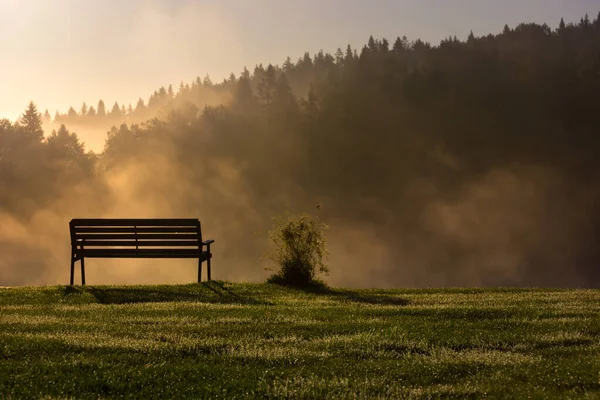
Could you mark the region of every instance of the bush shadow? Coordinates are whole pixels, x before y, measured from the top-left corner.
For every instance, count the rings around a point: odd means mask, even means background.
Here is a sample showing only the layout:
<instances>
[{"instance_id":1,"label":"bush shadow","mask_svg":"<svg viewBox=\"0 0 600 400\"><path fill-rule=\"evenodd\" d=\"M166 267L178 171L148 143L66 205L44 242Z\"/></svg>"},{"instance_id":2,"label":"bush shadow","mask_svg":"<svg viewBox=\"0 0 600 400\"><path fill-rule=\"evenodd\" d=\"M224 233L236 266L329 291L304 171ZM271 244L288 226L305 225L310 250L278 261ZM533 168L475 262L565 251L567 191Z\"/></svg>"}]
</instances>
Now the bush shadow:
<instances>
[{"instance_id":1,"label":"bush shadow","mask_svg":"<svg viewBox=\"0 0 600 400\"><path fill-rule=\"evenodd\" d=\"M288 287L308 293L312 294L330 296L344 301L358 303L378 305L384 305L405 306L409 304L409 300L408 299L395 296L379 295L369 295L358 293L360 292L344 289L334 289L321 282L316 282L312 284L301 286L286 286Z\"/></svg>"}]
</instances>

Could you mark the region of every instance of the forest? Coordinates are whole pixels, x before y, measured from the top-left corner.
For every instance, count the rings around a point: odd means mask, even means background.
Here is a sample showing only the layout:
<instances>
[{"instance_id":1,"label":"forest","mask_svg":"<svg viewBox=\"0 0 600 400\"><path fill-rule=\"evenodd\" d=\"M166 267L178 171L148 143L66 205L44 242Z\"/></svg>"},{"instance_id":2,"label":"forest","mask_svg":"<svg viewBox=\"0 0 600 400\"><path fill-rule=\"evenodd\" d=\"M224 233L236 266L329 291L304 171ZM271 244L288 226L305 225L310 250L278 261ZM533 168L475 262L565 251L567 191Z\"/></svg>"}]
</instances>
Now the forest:
<instances>
[{"instance_id":1,"label":"forest","mask_svg":"<svg viewBox=\"0 0 600 400\"><path fill-rule=\"evenodd\" d=\"M598 287L600 283L600 109L600 14L594 20L585 15L577 25L560 22L556 28L527 22L484 37L471 34L465 42L449 36L437 45L401 37L391 41L370 37L362 49L340 48L333 54L320 52L240 71L218 84L207 77L154 91L146 102L142 97L135 106L92 102L52 116L30 103L17 121L0 120L0 286L65 282L69 261L68 220L77 217L198 217L215 244L215 275L220 279L258 281L266 275L260 261L271 217L285 210L316 212L315 205L322 204L319 215L330 227L330 283L350 287L512 286ZM104 131L102 150L90 151L82 139L88 131ZM145 279L155 284L170 275L157 266ZM127 281L129 274L112 268L112 281ZM195 270L178 264L178 271Z\"/></svg>"}]
</instances>

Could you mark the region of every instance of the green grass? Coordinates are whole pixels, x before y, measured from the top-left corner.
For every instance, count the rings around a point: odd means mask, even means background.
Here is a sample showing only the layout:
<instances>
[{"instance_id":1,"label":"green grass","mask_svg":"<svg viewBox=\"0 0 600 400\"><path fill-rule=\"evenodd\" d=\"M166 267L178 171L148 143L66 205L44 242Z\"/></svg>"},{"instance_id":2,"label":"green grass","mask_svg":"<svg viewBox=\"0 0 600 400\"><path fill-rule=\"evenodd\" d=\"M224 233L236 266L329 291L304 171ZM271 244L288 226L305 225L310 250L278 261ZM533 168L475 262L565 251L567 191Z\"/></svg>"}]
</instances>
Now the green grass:
<instances>
[{"instance_id":1,"label":"green grass","mask_svg":"<svg viewBox=\"0 0 600 400\"><path fill-rule=\"evenodd\" d=\"M511 289L401 290L326 290L303 291L266 284L211 283L178 286L92 287L81 288L57 287L0 289L0 398L191 398L214 397L241 398L541 398L600 398L600 290L515 290Z\"/></svg>"}]
</instances>

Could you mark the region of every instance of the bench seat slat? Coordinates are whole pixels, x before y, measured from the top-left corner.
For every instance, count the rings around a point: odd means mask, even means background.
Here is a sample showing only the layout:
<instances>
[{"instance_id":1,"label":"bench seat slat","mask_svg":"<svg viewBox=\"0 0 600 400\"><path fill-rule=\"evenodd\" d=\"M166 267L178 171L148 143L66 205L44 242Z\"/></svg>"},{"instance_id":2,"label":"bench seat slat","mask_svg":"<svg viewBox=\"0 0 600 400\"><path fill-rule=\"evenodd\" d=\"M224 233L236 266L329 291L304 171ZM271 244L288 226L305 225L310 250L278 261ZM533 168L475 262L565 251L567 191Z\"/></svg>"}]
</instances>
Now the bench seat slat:
<instances>
[{"instance_id":1,"label":"bench seat slat","mask_svg":"<svg viewBox=\"0 0 600 400\"><path fill-rule=\"evenodd\" d=\"M85 249L76 251L76 257L97 258L200 258L205 260L211 257L213 255L205 251L201 251L192 249L136 249Z\"/></svg>"},{"instance_id":2,"label":"bench seat slat","mask_svg":"<svg viewBox=\"0 0 600 400\"><path fill-rule=\"evenodd\" d=\"M121 233L109 234L104 233L102 234L75 234L75 238L77 241L84 240L145 240L199 240L199 234L188 234L190 233L182 234L175 233L159 234L151 234L145 233L137 234L129 233L125 234Z\"/></svg>"},{"instance_id":3,"label":"bench seat slat","mask_svg":"<svg viewBox=\"0 0 600 400\"><path fill-rule=\"evenodd\" d=\"M156 247L197 247L200 243L198 239L194 240L165 241L157 240L145 240L141 241L129 240L130 241L122 240L96 240L76 241L76 246L93 247L119 247L123 246Z\"/></svg>"}]
</instances>

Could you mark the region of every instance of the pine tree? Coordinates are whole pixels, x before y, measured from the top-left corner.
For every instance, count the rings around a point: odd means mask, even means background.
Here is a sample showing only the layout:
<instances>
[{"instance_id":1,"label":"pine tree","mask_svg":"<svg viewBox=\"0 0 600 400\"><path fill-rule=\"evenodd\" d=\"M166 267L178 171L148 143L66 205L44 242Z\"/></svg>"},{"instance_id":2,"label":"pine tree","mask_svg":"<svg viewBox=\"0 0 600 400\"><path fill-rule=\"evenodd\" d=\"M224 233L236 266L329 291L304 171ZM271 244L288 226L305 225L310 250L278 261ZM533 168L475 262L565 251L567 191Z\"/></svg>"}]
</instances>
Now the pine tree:
<instances>
[{"instance_id":1,"label":"pine tree","mask_svg":"<svg viewBox=\"0 0 600 400\"><path fill-rule=\"evenodd\" d=\"M288 116L297 110L297 103L294 95L284 74L281 74L276 80L272 93L272 101L271 99L272 106L276 108L276 111L284 114Z\"/></svg>"},{"instance_id":2,"label":"pine tree","mask_svg":"<svg viewBox=\"0 0 600 400\"><path fill-rule=\"evenodd\" d=\"M563 18L561 18L559 25L559 30L564 30L566 27L565 23Z\"/></svg>"},{"instance_id":3,"label":"pine tree","mask_svg":"<svg viewBox=\"0 0 600 400\"><path fill-rule=\"evenodd\" d=\"M405 50L405 45L403 40L399 37L398 36L394 43L392 50L397 53L400 53Z\"/></svg>"},{"instance_id":4,"label":"pine tree","mask_svg":"<svg viewBox=\"0 0 600 400\"><path fill-rule=\"evenodd\" d=\"M96 115L96 111L93 106L90 106L88 110L88 111L87 115L91 117L97 116Z\"/></svg>"},{"instance_id":5,"label":"pine tree","mask_svg":"<svg viewBox=\"0 0 600 400\"><path fill-rule=\"evenodd\" d=\"M387 39L385 37L381 42L379 47L382 52L388 52L389 50L389 43Z\"/></svg>"},{"instance_id":6,"label":"pine tree","mask_svg":"<svg viewBox=\"0 0 600 400\"><path fill-rule=\"evenodd\" d=\"M42 126L42 119L41 115L38 111L35 104L32 100L25 111L20 120L20 126L25 134L32 139L36 140L41 142L44 137L44 132Z\"/></svg>"},{"instance_id":7,"label":"pine tree","mask_svg":"<svg viewBox=\"0 0 600 400\"><path fill-rule=\"evenodd\" d=\"M510 33L511 31L508 25L506 23L503 30L503 34L506 35Z\"/></svg>"},{"instance_id":8,"label":"pine tree","mask_svg":"<svg viewBox=\"0 0 600 400\"><path fill-rule=\"evenodd\" d=\"M258 85L258 96L262 103L267 105L271 103L276 82L276 72L275 67L271 64L269 64L262 79L261 80Z\"/></svg>"},{"instance_id":9,"label":"pine tree","mask_svg":"<svg viewBox=\"0 0 600 400\"><path fill-rule=\"evenodd\" d=\"M111 117L117 118L121 116L121 112L120 107L117 102L115 102L110 113Z\"/></svg>"},{"instance_id":10,"label":"pine tree","mask_svg":"<svg viewBox=\"0 0 600 400\"><path fill-rule=\"evenodd\" d=\"M350 44L349 43L346 49L345 58L346 63L347 63L353 59L354 57L353 51Z\"/></svg>"},{"instance_id":11,"label":"pine tree","mask_svg":"<svg viewBox=\"0 0 600 400\"><path fill-rule=\"evenodd\" d=\"M143 112L145 108L144 100L141 98L139 98L137 104L136 103L135 113L138 114Z\"/></svg>"},{"instance_id":12,"label":"pine tree","mask_svg":"<svg viewBox=\"0 0 600 400\"><path fill-rule=\"evenodd\" d=\"M369 38L367 46L368 50L370 50L371 52L375 52L379 49L376 47L378 47L376 42L372 35Z\"/></svg>"},{"instance_id":13,"label":"pine tree","mask_svg":"<svg viewBox=\"0 0 600 400\"><path fill-rule=\"evenodd\" d=\"M282 66L284 73L288 73L291 72L294 67L294 65L292 62L290 57L288 56Z\"/></svg>"},{"instance_id":14,"label":"pine tree","mask_svg":"<svg viewBox=\"0 0 600 400\"><path fill-rule=\"evenodd\" d=\"M86 116L88 112L87 106L85 102L82 105L80 112L81 117L82 116Z\"/></svg>"},{"instance_id":15,"label":"pine tree","mask_svg":"<svg viewBox=\"0 0 600 400\"><path fill-rule=\"evenodd\" d=\"M97 110L97 116L100 117L105 117L106 115L106 111L104 102L101 99L98 103Z\"/></svg>"},{"instance_id":16,"label":"pine tree","mask_svg":"<svg viewBox=\"0 0 600 400\"><path fill-rule=\"evenodd\" d=\"M343 65L344 58L344 54L340 47L338 48L335 54L335 63L338 65Z\"/></svg>"},{"instance_id":17,"label":"pine tree","mask_svg":"<svg viewBox=\"0 0 600 400\"><path fill-rule=\"evenodd\" d=\"M77 113L76 110L72 107L70 107L67 114L69 118L75 118L77 117Z\"/></svg>"},{"instance_id":18,"label":"pine tree","mask_svg":"<svg viewBox=\"0 0 600 400\"><path fill-rule=\"evenodd\" d=\"M167 92L168 97L172 99L173 97L174 99L174 93L173 89L172 84L169 84Z\"/></svg>"},{"instance_id":19,"label":"pine tree","mask_svg":"<svg viewBox=\"0 0 600 400\"><path fill-rule=\"evenodd\" d=\"M234 102L237 106L247 107L251 105L255 102L255 98L252 90L250 73L245 67L239 79L238 79L235 91Z\"/></svg>"},{"instance_id":20,"label":"pine tree","mask_svg":"<svg viewBox=\"0 0 600 400\"><path fill-rule=\"evenodd\" d=\"M475 37L472 30L471 29L469 36L468 34L467 42L470 43L474 43L475 39Z\"/></svg>"}]
</instances>

